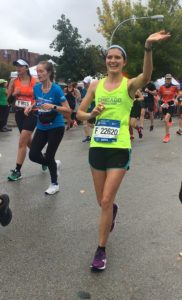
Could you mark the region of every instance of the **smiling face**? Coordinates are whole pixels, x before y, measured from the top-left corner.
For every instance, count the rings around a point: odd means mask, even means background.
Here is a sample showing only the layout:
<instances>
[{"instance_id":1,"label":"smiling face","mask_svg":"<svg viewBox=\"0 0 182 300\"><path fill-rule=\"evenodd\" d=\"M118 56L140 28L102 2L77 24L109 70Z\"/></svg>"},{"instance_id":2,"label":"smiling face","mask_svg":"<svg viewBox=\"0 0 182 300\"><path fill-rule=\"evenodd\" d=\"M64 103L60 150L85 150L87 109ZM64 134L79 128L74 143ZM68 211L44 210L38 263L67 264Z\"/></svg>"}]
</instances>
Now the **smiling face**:
<instances>
[{"instance_id":1,"label":"smiling face","mask_svg":"<svg viewBox=\"0 0 182 300\"><path fill-rule=\"evenodd\" d=\"M113 49L109 49L109 50L106 57L106 65L108 72L112 73L113 74L121 73L122 69L126 64L126 61L125 61L123 56L121 50L117 48L111 48Z\"/></svg>"}]
</instances>

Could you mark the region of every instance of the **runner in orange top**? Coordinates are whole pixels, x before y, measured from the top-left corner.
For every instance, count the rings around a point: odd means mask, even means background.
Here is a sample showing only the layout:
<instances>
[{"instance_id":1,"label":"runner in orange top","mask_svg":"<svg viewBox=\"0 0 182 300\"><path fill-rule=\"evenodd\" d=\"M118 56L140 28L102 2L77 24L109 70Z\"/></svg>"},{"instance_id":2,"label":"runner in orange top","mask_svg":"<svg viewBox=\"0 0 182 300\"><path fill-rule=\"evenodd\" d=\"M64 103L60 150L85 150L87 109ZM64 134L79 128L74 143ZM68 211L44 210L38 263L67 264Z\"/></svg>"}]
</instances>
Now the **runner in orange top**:
<instances>
[{"instance_id":1,"label":"runner in orange top","mask_svg":"<svg viewBox=\"0 0 182 300\"><path fill-rule=\"evenodd\" d=\"M31 143L32 137L32 133L36 125L37 117L32 113L27 116L24 113L24 109L30 106L34 103L33 96L33 87L36 83L36 79L31 76L29 70L29 66L28 62L23 59L19 59L13 63L17 68L18 78L12 79L9 85L8 92L8 96L15 96L15 118L20 134L18 151L15 170L14 168L8 177L8 180L15 181L21 178L21 168L26 157L27 145L29 148Z\"/></svg>"},{"instance_id":2,"label":"runner in orange top","mask_svg":"<svg viewBox=\"0 0 182 300\"><path fill-rule=\"evenodd\" d=\"M23 85L20 78L18 77L14 80L13 87L14 85L14 90L18 90L20 92L16 95L16 99L15 106L17 107L24 108L33 105L35 101L34 101L32 92L33 86L34 86L36 82L35 78L32 77L31 76L29 85Z\"/></svg>"},{"instance_id":3,"label":"runner in orange top","mask_svg":"<svg viewBox=\"0 0 182 300\"><path fill-rule=\"evenodd\" d=\"M177 96L179 92L179 90L177 86L172 84L172 75L170 74L166 74L165 77L165 84L160 87L159 91L159 95L161 98L162 102L161 109L162 107L162 112L165 117L164 116L165 126L165 133L166 133L163 139L163 142L166 143L170 141L170 137L169 128L172 124L172 120L171 118L174 112L175 104L175 99Z\"/></svg>"}]
</instances>

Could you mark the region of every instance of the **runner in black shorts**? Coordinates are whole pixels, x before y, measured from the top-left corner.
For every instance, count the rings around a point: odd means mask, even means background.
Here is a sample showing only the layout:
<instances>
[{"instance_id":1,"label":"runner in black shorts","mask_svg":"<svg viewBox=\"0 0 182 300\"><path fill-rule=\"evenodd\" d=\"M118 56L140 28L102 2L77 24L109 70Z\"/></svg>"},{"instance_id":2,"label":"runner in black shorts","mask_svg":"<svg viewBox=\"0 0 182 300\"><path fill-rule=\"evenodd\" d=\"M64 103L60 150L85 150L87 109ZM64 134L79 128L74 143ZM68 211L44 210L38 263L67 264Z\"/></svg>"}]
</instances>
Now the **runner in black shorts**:
<instances>
[{"instance_id":1,"label":"runner in black shorts","mask_svg":"<svg viewBox=\"0 0 182 300\"><path fill-rule=\"evenodd\" d=\"M123 168L121 169L129 170L130 158L131 150L127 149L119 149L107 148L107 149L97 147L99 148L90 148L89 155L89 162L92 168L96 169L97 170L105 171L111 169L117 169Z\"/></svg>"},{"instance_id":2,"label":"runner in black shorts","mask_svg":"<svg viewBox=\"0 0 182 300\"><path fill-rule=\"evenodd\" d=\"M179 93L178 99L177 97L179 110L178 113L179 111L179 128L177 132L175 132L179 135L182 135L182 90L180 90Z\"/></svg>"},{"instance_id":3,"label":"runner in black shorts","mask_svg":"<svg viewBox=\"0 0 182 300\"><path fill-rule=\"evenodd\" d=\"M141 110L141 118L140 116L141 128L145 127L144 126L144 119L146 110L148 111L150 118L150 131L152 131L154 127L153 120L154 122L154 96L158 95L157 94L157 91L155 86L153 82L151 80L142 90L144 96L144 100L141 104L142 109Z\"/></svg>"},{"instance_id":4,"label":"runner in black shorts","mask_svg":"<svg viewBox=\"0 0 182 300\"><path fill-rule=\"evenodd\" d=\"M37 120L36 116L32 112L28 117L24 113L24 109L34 104L34 100L33 93L33 88L36 82L35 78L30 75L28 62L22 59L19 59L13 63L17 68L18 77L12 80L9 85L8 90L8 96L15 96L15 118L20 134L18 150L16 165L15 169L13 169L8 177L8 180L15 181L21 179L21 168L26 156L27 146L30 147L32 138L32 133L36 125L36 120Z\"/></svg>"},{"instance_id":5,"label":"runner in black shorts","mask_svg":"<svg viewBox=\"0 0 182 300\"><path fill-rule=\"evenodd\" d=\"M77 112L77 116L81 121L90 119L96 116L96 122L92 134L89 153L89 158L96 195L100 213L99 228L99 236L96 251L91 266L91 271L103 271L106 267L107 262L106 253L106 244L110 234L113 230L115 223L118 207L115 201L117 192L129 166L131 144L129 132L129 122L131 110L136 91L144 86L150 80L153 68L152 59L152 43L168 39L171 35L164 31L160 31L149 36L146 40L144 49L144 53L143 73L133 78L129 79L124 76L122 71L127 62L127 55L124 49L118 45L111 45L107 51L106 58L107 76L99 80L96 80L91 83L83 100ZM91 112L87 112L88 108L94 99L95 101L95 106Z\"/></svg>"},{"instance_id":6,"label":"runner in black shorts","mask_svg":"<svg viewBox=\"0 0 182 300\"><path fill-rule=\"evenodd\" d=\"M31 112L28 117L24 114L24 109L19 109L15 107L15 118L17 125L18 128L20 133L24 130L32 132L34 131L36 125L37 119L34 112Z\"/></svg>"},{"instance_id":7,"label":"runner in black shorts","mask_svg":"<svg viewBox=\"0 0 182 300\"><path fill-rule=\"evenodd\" d=\"M130 139L133 140L134 138L133 132L133 128L135 128L137 130L140 140L143 136L142 129L141 127L137 125L137 120L140 119L141 111L141 102L143 102L144 98L140 90L136 90L138 91L135 94L135 99L133 103L133 106L131 110L130 117L130 128L129 126L130 132Z\"/></svg>"}]
</instances>

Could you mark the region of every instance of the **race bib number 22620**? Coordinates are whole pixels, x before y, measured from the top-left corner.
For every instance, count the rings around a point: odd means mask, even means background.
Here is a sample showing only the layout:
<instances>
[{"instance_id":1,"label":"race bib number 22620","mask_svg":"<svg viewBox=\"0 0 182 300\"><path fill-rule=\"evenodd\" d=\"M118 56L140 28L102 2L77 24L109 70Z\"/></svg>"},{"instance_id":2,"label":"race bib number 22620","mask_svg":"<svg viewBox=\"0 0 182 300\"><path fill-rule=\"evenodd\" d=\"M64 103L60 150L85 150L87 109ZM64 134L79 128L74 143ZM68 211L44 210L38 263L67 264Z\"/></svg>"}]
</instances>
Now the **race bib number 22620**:
<instances>
[{"instance_id":1,"label":"race bib number 22620","mask_svg":"<svg viewBox=\"0 0 182 300\"><path fill-rule=\"evenodd\" d=\"M117 137L119 133L120 129L120 122L121 121L117 120L101 119L96 122L94 130L94 140L97 142L115 142L117 141Z\"/></svg>"}]
</instances>

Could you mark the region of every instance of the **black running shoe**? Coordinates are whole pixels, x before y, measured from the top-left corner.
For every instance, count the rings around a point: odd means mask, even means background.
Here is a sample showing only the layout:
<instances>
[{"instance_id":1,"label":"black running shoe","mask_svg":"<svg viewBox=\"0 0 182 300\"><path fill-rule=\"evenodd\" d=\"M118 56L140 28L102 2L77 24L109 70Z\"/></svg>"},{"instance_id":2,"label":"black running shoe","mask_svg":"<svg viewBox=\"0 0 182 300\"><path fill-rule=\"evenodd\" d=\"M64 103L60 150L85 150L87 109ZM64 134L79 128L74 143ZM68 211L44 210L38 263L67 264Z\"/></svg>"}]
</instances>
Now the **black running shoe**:
<instances>
[{"instance_id":1,"label":"black running shoe","mask_svg":"<svg viewBox=\"0 0 182 300\"><path fill-rule=\"evenodd\" d=\"M182 130L180 128L176 133L176 134L181 135L182 135Z\"/></svg>"},{"instance_id":2,"label":"black running shoe","mask_svg":"<svg viewBox=\"0 0 182 300\"><path fill-rule=\"evenodd\" d=\"M150 131L153 131L154 126L152 124L150 127Z\"/></svg>"},{"instance_id":3,"label":"black running shoe","mask_svg":"<svg viewBox=\"0 0 182 300\"><path fill-rule=\"evenodd\" d=\"M139 138L141 139L143 137L142 128L140 126L137 131L138 131Z\"/></svg>"}]
</instances>

